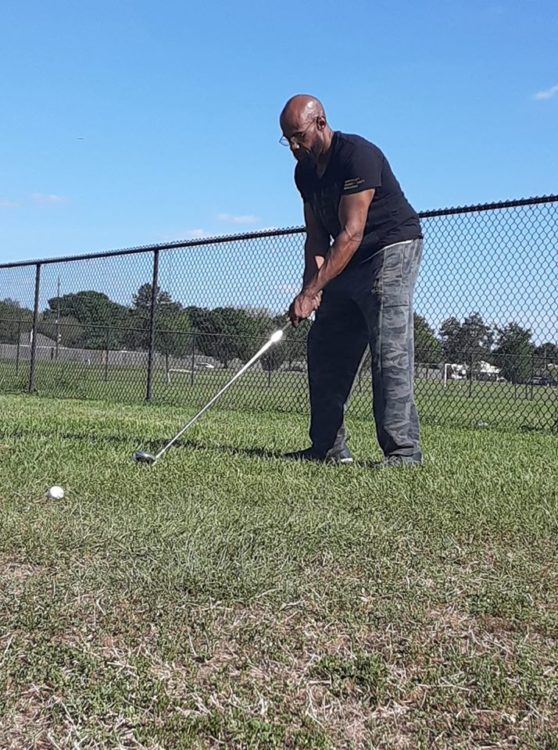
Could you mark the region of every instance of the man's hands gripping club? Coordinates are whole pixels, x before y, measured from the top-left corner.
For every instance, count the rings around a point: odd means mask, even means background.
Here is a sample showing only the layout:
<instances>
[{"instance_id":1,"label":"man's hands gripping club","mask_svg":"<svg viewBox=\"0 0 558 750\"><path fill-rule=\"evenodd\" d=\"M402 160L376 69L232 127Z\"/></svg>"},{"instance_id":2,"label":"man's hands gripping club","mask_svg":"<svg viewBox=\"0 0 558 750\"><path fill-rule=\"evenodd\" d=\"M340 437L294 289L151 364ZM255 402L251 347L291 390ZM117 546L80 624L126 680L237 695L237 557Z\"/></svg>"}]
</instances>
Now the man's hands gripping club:
<instances>
[{"instance_id":1,"label":"man's hands gripping club","mask_svg":"<svg viewBox=\"0 0 558 750\"><path fill-rule=\"evenodd\" d=\"M323 289L329 282L343 271L362 242L369 207L374 195L374 190L370 189L354 194L342 196L339 206L339 219L342 229L331 246L329 246L329 235L318 220L309 204L305 202L304 211L306 230L305 255L305 268L303 280L303 288L290 305L288 314L293 326L297 327L301 321L307 318L319 307Z\"/></svg>"},{"instance_id":2,"label":"man's hands gripping club","mask_svg":"<svg viewBox=\"0 0 558 750\"><path fill-rule=\"evenodd\" d=\"M320 292L313 296L308 295L303 289L294 299L289 308L288 315L293 326L296 327L304 320L308 318L319 306L321 302L322 293Z\"/></svg>"}]
</instances>

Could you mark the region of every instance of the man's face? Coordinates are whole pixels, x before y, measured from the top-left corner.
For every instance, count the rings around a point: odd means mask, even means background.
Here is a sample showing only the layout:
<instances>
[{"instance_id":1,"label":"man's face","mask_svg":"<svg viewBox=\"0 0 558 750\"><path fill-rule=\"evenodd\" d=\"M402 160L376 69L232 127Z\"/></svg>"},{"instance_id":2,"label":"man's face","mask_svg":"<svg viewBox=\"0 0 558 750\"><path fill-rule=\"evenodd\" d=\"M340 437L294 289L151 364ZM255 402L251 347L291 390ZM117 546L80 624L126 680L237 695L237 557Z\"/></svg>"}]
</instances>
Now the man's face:
<instances>
[{"instance_id":1,"label":"man's face","mask_svg":"<svg viewBox=\"0 0 558 750\"><path fill-rule=\"evenodd\" d=\"M320 119L318 116L314 116L309 119L299 120L286 120L281 122L283 134L283 138L281 142L289 146L291 152L297 161L302 161L308 159L316 161L319 155L321 143Z\"/></svg>"}]
</instances>

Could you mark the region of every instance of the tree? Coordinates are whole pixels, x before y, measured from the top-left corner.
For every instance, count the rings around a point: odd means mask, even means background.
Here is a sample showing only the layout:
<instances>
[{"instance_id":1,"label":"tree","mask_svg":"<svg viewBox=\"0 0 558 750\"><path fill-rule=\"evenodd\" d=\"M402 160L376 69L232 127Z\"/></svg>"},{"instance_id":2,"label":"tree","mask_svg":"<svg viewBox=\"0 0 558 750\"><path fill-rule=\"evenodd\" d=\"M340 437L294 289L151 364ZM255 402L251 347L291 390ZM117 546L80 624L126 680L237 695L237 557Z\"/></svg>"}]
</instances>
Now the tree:
<instances>
[{"instance_id":1,"label":"tree","mask_svg":"<svg viewBox=\"0 0 558 750\"><path fill-rule=\"evenodd\" d=\"M470 362L489 361L494 334L490 326L486 325L479 313L473 313L461 323L456 317L450 317L443 322L440 329L444 356L446 362L470 364Z\"/></svg>"},{"instance_id":2,"label":"tree","mask_svg":"<svg viewBox=\"0 0 558 750\"><path fill-rule=\"evenodd\" d=\"M525 329L512 321L502 329L498 329L498 336L494 353L495 364L500 367L502 376L513 383L521 383L529 381L532 375L534 348L530 340L532 333L529 329Z\"/></svg>"},{"instance_id":3,"label":"tree","mask_svg":"<svg viewBox=\"0 0 558 750\"><path fill-rule=\"evenodd\" d=\"M264 344L268 339L271 334L276 328L271 317L259 313L249 309L223 308L228 310L227 317L230 324L234 325L237 335L235 339L236 355L243 363L247 362Z\"/></svg>"},{"instance_id":4,"label":"tree","mask_svg":"<svg viewBox=\"0 0 558 750\"><path fill-rule=\"evenodd\" d=\"M433 330L424 317L414 312L414 331L415 353L415 360L418 363L431 364L442 362L444 354L441 342L436 338Z\"/></svg>"},{"instance_id":5,"label":"tree","mask_svg":"<svg viewBox=\"0 0 558 750\"><path fill-rule=\"evenodd\" d=\"M83 348L96 349L104 349L108 343L109 348L122 348L126 335L126 330L129 325L129 313L126 307L110 300L106 294L95 291L80 291L76 293L66 294L60 297L54 297L48 300L48 307L43 313L43 321L55 321L59 314L61 318L71 318L77 321L83 328L83 333L79 343Z\"/></svg>"},{"instance_id":6,"label":"tree","mask_svg":"<svg viewBox=\"0 0 558 750\"><path fill-rule=\"evenodd\" d=\"M288 364L289 369L292 369L295 362L306 362L307 356L307 338L313 322L307 319L299 324L296 328L290 328L286 330L284 343L285 359ZM288 317L285 315L285 322Z\"/></svg>"},{"instance_id":7,"label":"tree","mask_svg":"<svg viewBox=\"0 0 558 750\"><path fill-rule=\"evenodd\" d=\"M540 377L549 384L558 385L558 345L550 342L546 342L534 349L535 358L534 363L535 374Z\"/></svg>"},{"instance_id":8,"label":"tree","mask_svg":"<svg viewBox=\"0 0 558 750\"><path fill-rule=\"evenodd\" d=\"M18 301L7 298L0 301L0 341L7 343L16 344L21 333L27 333L32 329L33 314L32 310L22 307Z\"/></svg>"},{"instance_id":9,"label":"tree","mask_svg":"<svg viewBox=\"0 0 558 750\"><path fill-rule=\"evenodd\" d=\"M223 355L220 346L221 334L218 323L213 319L211 310L195 306L190 306L186 308L193 327L195 340L195 348L206 356L221 360L219 354ZM232 359L232 352L229 357Z\"/></svg>"},{"instance_id":10,"label":"tree","mask_svg":"<svg viewBox=\"0 0 558 750\"><path fill-rule=\"evenodd\" d=\"M287 343L284 336L288 335L290 327L280 341L269 348L266 353L262 356L261 361L262 368L266 371L273 371L279 369L287 357ZM287 315L278 315L273 317L264 318L266 331L265 331L267 338L275 331L284 328L288 321Z\"/></svg>"},{"instance_id":11,"label":"tree","mask_svg":"<svg viewBox=\"0 0 558 750\"><path fill-rule=\"evenodd\" d=\"M155 350L165 355L167 371L169 364L169 356L182 357L191 352L192 348L192 328L190 318L185 310L179 309L171 313L166 311L157 316L156 323Z\"/></svg>"},{"instance_id":12,"label":"tree","mask_svg":"<svg viewBox=\"0 0 558 750\"><path fill-rule=\"evenodd\" d=\"M265 337L265 333L269 330L269 319L254 316L244 309L229 307L221 307L211 310L195 307L186 308L196 332L196 347L204 354L219 360L225 368L229 367L232 360L237 358L244 362L251 358L257 349L257 344Z\"/></svg>"},{"instance_id":13,"label":"tree","mask_svg":"<svg viewBox=\"0 0 558 750\"><path fill-rule=\"evenodd\" d=\"M553 364L558 365L558 345L550 342L546 342L541 345L536 347L534 351L538 359L544 362L544 364Z\"/></svg>"},{"instance_id":14,"label":"tree","mask_svg":"<svg viewBox=\"0 0 558 750\"><path fill-rule=\"evenodd\" d=\"M133 296L133 309L139 310L150 311L151 307L152 289L152 283L144 283ZM180 307L180 303L173 303L170 294L157 286L156 293L156 304L158 309L161 305L174 304Z\"/></svg>"},{"instance_id":15,"label":"tree","mask_svg":"<svg viewBox=\"0 0 558 750\"><path fill-rule=\"evenodd\" d=\"M169 356L183 356L191 351L191 336L192 328L189 316L180 303L173 300L169 293L157 287L156 293L155 340L155 350L165 355L167 359L167 367ZM149 282L140 286L133 298L133 303L130 313L131 328L127 338L129 348L144 351L149 348L151 311L152 286Z\"/></svg>"}]
</instances>

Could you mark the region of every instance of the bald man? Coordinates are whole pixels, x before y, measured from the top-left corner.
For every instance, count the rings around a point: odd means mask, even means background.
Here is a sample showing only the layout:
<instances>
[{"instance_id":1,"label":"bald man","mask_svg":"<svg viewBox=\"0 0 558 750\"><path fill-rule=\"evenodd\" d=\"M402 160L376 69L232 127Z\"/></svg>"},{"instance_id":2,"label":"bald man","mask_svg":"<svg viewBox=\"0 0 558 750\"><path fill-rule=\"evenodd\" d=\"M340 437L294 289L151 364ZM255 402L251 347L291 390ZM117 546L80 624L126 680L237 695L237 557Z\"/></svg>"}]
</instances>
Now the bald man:
<instances>
[{"instance_id":1,"label":"bald man","mask_svg":"<svg viewBox=\"0 0 558 750\"><path fill-rule=\"evenodd\" d=\"M413 295L422 253L422 234L418 216L407 200L381 149L363 138L330 129L322 103L311 95L296 95L287 102L280 116L283 144L289 147L296 161L295 182L302 197L306 230L303 288L290 305L289 316L294 327L317 311L308 339L308 369L311 411L309 448L286 455L290 458L338 463L353 462L345 439L344 412L365 349L370 346L373 389L373 408L377 438L384 457L377 467L417 466L422 462L418 418L413 391L414 357Z\"/></svg>"}]
</instances>

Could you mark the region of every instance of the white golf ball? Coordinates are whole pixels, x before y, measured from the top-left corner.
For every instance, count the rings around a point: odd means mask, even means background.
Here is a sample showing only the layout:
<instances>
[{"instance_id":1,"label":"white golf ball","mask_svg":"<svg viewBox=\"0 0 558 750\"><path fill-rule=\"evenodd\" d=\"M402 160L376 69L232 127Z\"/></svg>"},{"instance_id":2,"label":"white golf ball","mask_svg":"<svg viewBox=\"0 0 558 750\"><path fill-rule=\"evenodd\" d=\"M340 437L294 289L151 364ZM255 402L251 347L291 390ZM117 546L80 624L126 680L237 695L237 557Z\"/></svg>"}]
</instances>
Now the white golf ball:
<instances>
[{"instance_id":1,"label":"white golf ball","mask_svg":"<svg viewBox=\"0 0 558 750\"><path fill-rule=\"evenodd\" d=\"M55 485L50 487L47 493L48 498L52 500L60 500L64 498L64 489L60 486Z\"/></svg>"}]
</instances>

